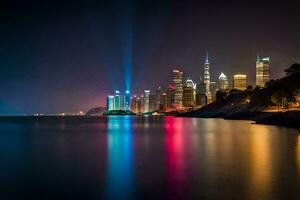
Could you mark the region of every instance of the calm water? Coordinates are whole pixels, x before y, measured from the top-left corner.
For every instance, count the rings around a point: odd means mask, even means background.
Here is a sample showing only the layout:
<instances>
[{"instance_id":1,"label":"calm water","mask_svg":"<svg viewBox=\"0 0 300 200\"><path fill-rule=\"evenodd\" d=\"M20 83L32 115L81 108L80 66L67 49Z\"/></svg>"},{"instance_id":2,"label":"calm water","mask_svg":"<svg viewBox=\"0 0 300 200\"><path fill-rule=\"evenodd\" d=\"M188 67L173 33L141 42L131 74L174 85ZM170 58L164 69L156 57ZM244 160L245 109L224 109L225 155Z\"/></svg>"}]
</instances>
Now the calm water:
<instances>
[{"instance_id":1,"label":"calm water","mask_svg":"<svg viewBox=\"0 0 300 200\"><path fill-rule=\"evenodd\" d=\"M0 123L0 199L160 199L273 199L300 199L300 131L273 126L253 125L248 121L228 121L220 119L201 119L168 117L162 118L120 117L101 118L98 123L26 123Z\"/></svg>"}]
</instances>

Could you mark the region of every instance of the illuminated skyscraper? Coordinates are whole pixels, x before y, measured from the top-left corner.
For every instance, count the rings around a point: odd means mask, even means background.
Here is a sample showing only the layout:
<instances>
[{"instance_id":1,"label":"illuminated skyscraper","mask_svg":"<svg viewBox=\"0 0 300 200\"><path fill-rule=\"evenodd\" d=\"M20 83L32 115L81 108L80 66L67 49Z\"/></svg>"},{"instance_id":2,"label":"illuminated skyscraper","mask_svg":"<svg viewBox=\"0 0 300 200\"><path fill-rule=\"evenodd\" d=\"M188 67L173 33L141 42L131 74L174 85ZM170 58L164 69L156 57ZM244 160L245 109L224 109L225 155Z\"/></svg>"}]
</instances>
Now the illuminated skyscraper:
<instances>
[{"instance_id":1,"label":"illuminated skyscraper","mask_svg":"<svg viewBox=\"0 0 300 200\"><path fill-rule=\"evenodd\" d=\"M270 80L270 58L259 58L259 55L257 55L256 68L256 85L262 87L264 87L266 82Z\"/></svg>"},{"instance_id":2,"label":"illuminated skyscraper","mask_svg":"<svg viewBox=\"0 0 300 200\"><path fill-rule=\"evenodd\" d=\"M216 97L216 93L218 88L217 87L217 83L215 82L210 82L210 91L213 102L214 101Z\"/></svg>"},{"instance_id":3,"label":"illuminated skyscraper","mask_svg":"<svg viewBox=\"0 0 300 200\"><path fill-rule=\"evenodd\" d=\"M191 79L187 79L185 86L183 88L183 106L187 107L191 107L194 106L195 100L195 95L196 85Z\"/></svg>"},{"instance_id":4,"label":"illuminated skyscraper","mask_svg":"<svg viewBox=\"0 0 300 200\"><path fill-rule=\"evenodd\" d=\"M144 112L143 109L143 99L142 101L143 97L138 97L137 100L137 113L143 113Z\"/></svg>"},{"instance_id":5,"label":"illuminated skyscraper","mask_svg":"<svg viewBox=\"0 0 300 200\"><path fill-rule=\"evenodd\" d=\"M110 95L106 97L106 109L107 111L114 110L114 96Z\"/></svg>"},{"instance_id":6,"label":"illuminated skyscraper","mask_svg":"<svg viewBox=\"0 0 300 200\"><path fill-rule=\"evenodd\" d=\"M123 95L119 95L120 101L120 110L125 110L125 96Z\"/></svg>"},{"instance_id":7,"label":"illuminated skyscraper","mask_svg":"<svg viewBox=\"0 0 300 200\"><path fill-rule=\"evenodd\" d=\"M212 101L211 100L210 85L210 77L209 66L208 53L207 51L206 58L204 65L203 79L203 83L205 83L206 88L205 93L207 97L208 102Z\"/></svg>"},{"instance_id":8,"label":"illuminated skyscraper","mask_svg":"<svg viewBox=\"0 0 300 200\"><path fill-rule=\"evenodd\" d=\"M131 99L130 108L131 106L131 111L135 113L138 113L138 98L139 97L135 96Z\"/></svg>"},{"instance_id":9,"label":"illuminated skyscraper","mask_svg":"<svg viewBox=\"0 0 300 200\"><path fill-rule=\"evenodd\" d=\"M154 94L150 94L149 97L149 110L151 111L155 111L156 110L155 103L155 95Z\"/></svg>"},{"instance_id":10,"label":"illuminated skyscraper","mask_svg":"<svg viewBox=\"0 0 300 200\"><path fill-rule=\"evenodd\" d=\"M233 76L233 88L235 89L242 90L246 90L247 86L247 75L245 74L237 74Z\"/></svg>"},{"instance_id":11,"label":"illuminated skyscraper","mask_svg":"<svg viewBox=\"0 0 300 200\"><path fill-rule=\"evenodd\" d=\"M116 91L114 97L114 109L112 110L120 110L120 97L119 99L120 92L118 91Z\"/></svg>"},{"instance_id":12,"label":"illuminated skyscraper","mask_svg":"<svg viewBox=\"0 0 300 200\"><path fill-rule=\"evenodd\" d=\"M119 90L118 92L117 90L114 97L114 110L124 110L125 108L125 96L120 94Z\"/></svg>"},{"instance_id":13,"label":"illuminated skyscraper","mask_svg":"<svg viewBox=\"0 0 300 200\"><path fill-rule=\"evenodd\" d=\"M106 107L108 111L113 110L124 110L125 108L125 97L124 95L120 95L120 92L117 90L113 96L111 95L107 96L106 101Z\"/></svg>"},{"instance_id":14,"label":"illuminated skyscraper","mask_svg":"<svg viewBox=\"0 0 300 200\"><path fill-rule=\"evenodd\" d=\"M131 99L131 104L130 102L131 107L131 111L135 113L142 113L143 111L143 109L142 98L135 96Z\"/></svg>"},{"instance_id":15,"label":"illuminated skyscraper","mask_svg":"<svg viewBox=\"0 0 300 200\"><path fill-rule=\"evenodd\" d=\"M197 93L196 96L196 101L195 102L196 106L206 106L207 104L207 98L205 94L203 94Z\"/></svg>"},{"instance_id":16,"label":"illuminated skyscraper","mask_svg":"<svg viewBox=\"0 0 300 200\"><path fill-rule=\"evenodd\" d=\"M144 90L143 99L143 112L149 112L149 102L150 90Z\"/></svg>"},{"instance_id":17,"label":"illuminated skyscraper","mask_svg":"<svg viewBox=\"0 0 300 200\"><path fill-rule=\"evenodd\" d=\"M196 89L196 83L195 83L190 79L189 78L185 81L187 82L185 83L187 87L193 87L191 88Z\"/></svg>"},{"instance_id":18,"label":"illuminated skyscraper","mask_svg":"<svg viewBox=\"0 0 300 200\"><path fill-rule=\"evenodd\" d=\"M167 105L167 93L162 93L161 102L159 110L162 111L166 109Z\"/></svg>"},{"instance_id":19,"label":"illuminated skyscraper","mask_svg":"<svg viewBox=\"0 0 300 200\"><path fill-rule=\"evenodd\" d=\"M176 69L175 68L172 72L172 79L174 87L174 106L179 108L182 107L183 89L183 72L180 71Z\"/></svg>"},{"instance_id":20,"label":"illuminated skyscraper","mask_svg":"<svg viewBox=\"0 0 300 200\"><path fill-rule=\"evenodd\" d=\"M161 104L161 100L163 92L161 86L158 86L156 90L155 97L155 110L159 110Z\"/></svg>"},{"instance_id":21,"label":"illuminated skyscraper","mask_svg":"<svg viewBox=\"0 0 300 200\"><path fill-rule=\"evenodd\" d=\"M194 104L194 89L192 87L184 86L183 89L183 106L186 107L192 107Z\"/></svg>"},{"instance_id":22,"label":"illuminated skyscraper","mask_svg":"<svg viewBox=\"0 0 300 200\"><path fill-rule=\"evenodd\" d=\"M200 83L196 85L196 94L205 94L206 92L206 87L205 83Z\"/></svg>"},{"instance_id":23,"label":"illuminated skyscraper","mask_svg":"<svg viewBox=\"0 0 300 200\"><path fill-rule=\"evenodd\" d=\"M168 87L167 94L167 107L172 107L174 103L174 87L171 83Z\"/></svg>"},{"instance_id":24,"label":"illuminated skyscraper","mask_svg":"<svg viewBox=\"0 0 300 200\"><path fill-rule=\"evenodd\" d=\"M125 110L130 110L130 94L129 90L126 90L125 95Z\"/></svg>"},{"instance_id":25,"label":"illuminated skyscraper","mask_svg":"<svg viewBox=\"0 0 300 200\"><path fill-rule=\"evenodd\" d=\"M219 89L222 90L228 90L229 88L229 82L227 76L223 73L221 73L219 77Z\"/></svg>"}]
</instances>

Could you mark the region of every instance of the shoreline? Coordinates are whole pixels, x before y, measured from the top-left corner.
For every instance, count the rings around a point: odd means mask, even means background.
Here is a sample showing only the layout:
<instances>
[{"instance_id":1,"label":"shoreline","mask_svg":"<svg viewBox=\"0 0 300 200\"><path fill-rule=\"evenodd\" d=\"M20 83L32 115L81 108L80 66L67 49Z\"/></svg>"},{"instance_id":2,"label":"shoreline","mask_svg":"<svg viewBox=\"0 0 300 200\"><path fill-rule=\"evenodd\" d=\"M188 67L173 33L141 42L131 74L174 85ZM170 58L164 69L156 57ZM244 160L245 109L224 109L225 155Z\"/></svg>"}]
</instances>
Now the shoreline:
<instances>
[{"instance_id":1,"label":"shoreline","mask_svg":"<svg viewBox=\"0 0 300 200\"><path fill-rule=\"evenodd\" d=\"M232 113L213 112L211 111L203 111L199 112L195 111L193 112L180 114L178 117L204 118L222 118L226 120L247 120L252 121L255 123L253 124L273 125L293 128L300 129L300 111L295 111L275 112L253 111L238 112Z\"/></svg>"},{"instance_id":2,"label":"shoreline","mask_svg":"<svg viewBox=\"0 0 300 200\"><path fill-rule=\"evenodd\" d=\"M254 111L250 111L233 113L225 113L208 111L202 112L193 111L188 113L183 113L173 116L176 117L199 118L221 118L225 120L247 120L251 121L255 124L272 125L300 129L300 111L273 112ZM60 122L74 124L77 123L90 123L97 122L100 120L105 120L109 117L104 115L105 116L0 116L0 123L50 123L48 124ZM126 116L124 115L118 115L121 116ZM136 116L135 114L131 116Z\"/></svg>"}]
</instances>

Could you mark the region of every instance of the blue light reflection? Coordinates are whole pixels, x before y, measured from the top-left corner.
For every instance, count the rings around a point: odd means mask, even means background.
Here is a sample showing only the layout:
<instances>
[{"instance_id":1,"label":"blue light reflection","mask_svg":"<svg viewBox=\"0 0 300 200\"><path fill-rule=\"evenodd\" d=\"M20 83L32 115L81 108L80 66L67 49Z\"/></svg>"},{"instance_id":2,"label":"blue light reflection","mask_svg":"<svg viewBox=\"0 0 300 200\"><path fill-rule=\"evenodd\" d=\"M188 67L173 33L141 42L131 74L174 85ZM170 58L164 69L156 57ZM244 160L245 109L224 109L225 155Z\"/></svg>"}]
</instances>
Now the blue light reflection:
<instances>
[{"instance_id":1,"label":"blue light reflection","mask_svg":"<svg viewBox=\"0 0 300 200\"><path fill-rule=\"evenodd\" d=\"M134 193L134 154L132 132L132 118L128 116L109 116L108 119L107 131L108 129L107 144L108 161L107 166L107 175L105 187L105 199L134 199L135 194Z\"/></svg>"}]
</instances>

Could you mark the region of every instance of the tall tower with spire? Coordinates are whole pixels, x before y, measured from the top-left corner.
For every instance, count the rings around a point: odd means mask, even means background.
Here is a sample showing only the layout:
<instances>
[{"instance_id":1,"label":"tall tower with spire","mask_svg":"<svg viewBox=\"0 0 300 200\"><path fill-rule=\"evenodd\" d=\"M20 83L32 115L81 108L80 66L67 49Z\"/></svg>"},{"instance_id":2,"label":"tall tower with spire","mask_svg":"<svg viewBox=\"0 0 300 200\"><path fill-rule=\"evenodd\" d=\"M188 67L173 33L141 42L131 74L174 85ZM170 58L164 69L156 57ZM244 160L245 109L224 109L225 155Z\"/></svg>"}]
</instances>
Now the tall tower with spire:
<instances>
[{"instance_id":1,"label":"tall tower with spire","mask_svg":"<svg viewBox=\"0 0 300 200\"><path fill-rule=\"evenodd\" d=\"M208 51L206 54L206 57L204 65L203 81L205 83L206 89L206 94L208 102L210 102L212 97L210 91L210 77L209 68L209 64Z\"/></svg>"}]
</instances>

